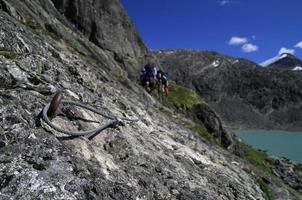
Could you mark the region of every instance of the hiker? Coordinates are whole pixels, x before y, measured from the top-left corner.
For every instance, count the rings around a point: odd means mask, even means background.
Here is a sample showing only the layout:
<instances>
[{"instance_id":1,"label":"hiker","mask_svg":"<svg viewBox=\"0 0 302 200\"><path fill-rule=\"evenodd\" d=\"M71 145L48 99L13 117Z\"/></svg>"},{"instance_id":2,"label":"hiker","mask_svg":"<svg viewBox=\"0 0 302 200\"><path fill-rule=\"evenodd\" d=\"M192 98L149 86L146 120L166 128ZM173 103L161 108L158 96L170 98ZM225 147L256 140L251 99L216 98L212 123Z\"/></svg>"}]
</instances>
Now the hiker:
<instances>
[{"instance_id":1,"label":"hiker","mask_svg":"<svg viewBox=\"0 0 302 200\"><path fill-rule=\"evenodd\" d=\"M157 75L157 79L159 88L158 88L160 92L164 92L166 95L167 97L169 92L168 89L168 73L161 70L158 70Z\"/></svg>"},{"instance_id":2,"label":"hiker","mask_svg":"<svg viewBox=\"0 0 302 200\"><path fill-rule=\"evenodd\" d=\"M156 67L152 64L149 63L145 65L141 72L141 83L148 93L151 93L155 87L157 71Z\"/></svg>"}]
</instances>

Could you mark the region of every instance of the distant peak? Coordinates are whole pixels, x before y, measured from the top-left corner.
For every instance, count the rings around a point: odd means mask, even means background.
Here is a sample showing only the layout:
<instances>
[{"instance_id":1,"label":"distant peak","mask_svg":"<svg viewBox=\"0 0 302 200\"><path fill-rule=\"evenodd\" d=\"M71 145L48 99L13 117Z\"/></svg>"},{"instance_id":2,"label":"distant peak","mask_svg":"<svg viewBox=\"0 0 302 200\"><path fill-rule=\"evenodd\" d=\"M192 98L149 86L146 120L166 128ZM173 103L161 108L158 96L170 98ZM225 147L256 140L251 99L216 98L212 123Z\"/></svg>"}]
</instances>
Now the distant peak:
<instances>
[{"instance_id":1,"label":"distant peak","mask_svg":"<svg viewBox=\"0 0 302 200\"><path fill-rule=\"evenodd\" d=\"M289 53L283 53L279 55L280 58L289 57L295 57L293 54Z\"/></svg>"},{"instance_id":2,"label":"distant peak","mask_svg":"<svg viewBox=\"0 0 302 200\"><path fill-rule=\"evenodd\" d=\"M296 59L296 58L293 54L289 53L281 53L281 54L267 60L259 64L260 66L265 67L266 67L281 60L285 58L289 58Z\"/></svg>"}]
</instances>

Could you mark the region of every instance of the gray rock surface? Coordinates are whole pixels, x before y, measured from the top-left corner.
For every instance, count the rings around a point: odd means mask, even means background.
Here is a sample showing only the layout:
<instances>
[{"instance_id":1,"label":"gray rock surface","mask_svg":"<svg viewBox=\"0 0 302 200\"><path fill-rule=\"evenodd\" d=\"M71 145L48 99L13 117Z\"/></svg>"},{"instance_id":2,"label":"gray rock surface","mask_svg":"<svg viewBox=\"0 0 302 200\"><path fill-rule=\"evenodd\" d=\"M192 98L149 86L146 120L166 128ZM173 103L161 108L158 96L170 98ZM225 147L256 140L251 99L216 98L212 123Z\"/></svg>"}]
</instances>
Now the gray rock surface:
<instances>
[{"instance_id":1,"label":"gray rock surface","mask_svg":"<svg viewBox=\"0 0 302 200\"><path fill-rule=\"evenodd\" d=\"M6 200L19 199L25 200L34 199L158 199L239 199L263 199L267 196L261 189L254 176L245 169L250 167L242 160L220 147L210 145L199 135L179 124L175 123L159 111L160 104L140 88L133 80L129 79L140 66L141 58L147 51L131 24L120 27L124 20L130 23L117 1L98 1L102 15L101 22L96 27L111 27L114 32L99 31L93 40L89 40L90 31L89 26L82 29L78 26L85 24L69 17L70 13L65 11L70 6L77 5L79 10L88 9L82 19L87 19L91 24L91 1L62 1L62 5L48 0L35 1L0 0L0 120L0 199ZM128 123L120 127L107 129L92 140L81 137L72 139L54 131L38 117L41 110L51 99L57 90L65 92L65 98L82 102L95 107L108 114L131 117L143 116L142 120L136 123ZM77 108L63 108L61 114L52 121L64 129L75 130L89 129L98 125L92 121L103 123L109 120L90 112ZM293 199L299 197L288 188L276 183L271 183L277 190L279 199ZM125 42L118 43L121 37L107 34L121 34L117 31L132 32L124 35ZM74 119L72 113L85 119ZM118 14L122 18L108 19ZM130 55L125 57L125 52L130 52ZM79 12L74 16L83 16ZM127 64L130 58L132 64ZM116 44L111 40L116 39Z\"/></svg>"},{"instance_id":2,"label":"gray rock surface","mask_svg":"<svg viewBox=\"0 0 302 200\"><path fill-rule=\"evenodd\" d=\"M302 193L301 180L302 182L302 173L301 168L302 170L302 164L296 165L293 164L293 162L286 158L276 158L274 162L274 167L273 172L276 176L280 177L289 185L293 188Z\"/></svg>"}]
</instances>

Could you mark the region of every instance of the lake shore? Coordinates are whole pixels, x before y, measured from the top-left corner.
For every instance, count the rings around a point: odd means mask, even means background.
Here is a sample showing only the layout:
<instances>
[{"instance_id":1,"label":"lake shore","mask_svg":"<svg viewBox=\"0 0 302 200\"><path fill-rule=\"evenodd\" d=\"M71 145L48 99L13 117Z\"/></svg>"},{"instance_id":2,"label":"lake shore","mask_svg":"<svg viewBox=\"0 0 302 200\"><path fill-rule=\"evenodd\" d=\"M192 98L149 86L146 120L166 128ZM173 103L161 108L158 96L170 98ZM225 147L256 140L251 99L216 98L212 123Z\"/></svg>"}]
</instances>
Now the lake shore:
<instances>
[{"instance_id":1,"label":"lake shore","mask_svg":"<svg viewBox=\"0 0 302 200\"><path fill-rule=\"evenodd\" d=\"M302 151L302 132L292 132L277 130L270 131L264 130L240 130L235 132L236 137L246 141L244 142L256 148L265 151L274 156L281 157L285 157L293 160L298 163L302 163L302 157L300 154Z\"/></svg>"}]
</instances>

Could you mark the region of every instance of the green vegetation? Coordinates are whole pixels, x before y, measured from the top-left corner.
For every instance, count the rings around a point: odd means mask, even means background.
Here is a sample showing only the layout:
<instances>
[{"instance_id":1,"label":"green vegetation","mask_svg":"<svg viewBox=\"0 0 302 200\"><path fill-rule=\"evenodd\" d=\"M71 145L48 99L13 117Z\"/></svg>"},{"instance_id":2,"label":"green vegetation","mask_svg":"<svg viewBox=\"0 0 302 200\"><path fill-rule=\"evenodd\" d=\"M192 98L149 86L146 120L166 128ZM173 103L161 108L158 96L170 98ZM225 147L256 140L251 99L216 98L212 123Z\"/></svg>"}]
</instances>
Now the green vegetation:
<instances>
[{"instance_id":1,"label":"green vegetation","mask_svg":"<svg viewBox=\"0 0 302 200\"><path fill-rule=\"evenodd\" d=\"M194 109L194 106L198 105L201 106L207 106L207 105L196 92L190 89L178 85L174 83L170 84L171 90L167 99L166 98L168 106L169 105L173 104L177 109ZM183 117L179 112L178 115L173 115L173 113L168 109L162 106L159 110L167 116L171 118L174 118L178 123L182 124L187 128L197 133L202 137L204 138L212 144L215 145L219 145L218 140L217 142L214 138L207 130L201 122L197 122L192 119L190 119Z\"/></svg>"},{"instance_id":2,"label":"green vegetation","mask_svg":"<svg viewBox=\"0 0 302 200\"><path fill-rule=\"evenodd\" d=\"M177 108L186 108L190 109L193 108L194 105L199 104L205 104L205 102L192 90L178 85L174 83L172 83L171 86L171 91L168 97L168 100L174 104Z\"/></svg>"},{"instance_id":3,"label":"green vegetation","mask_svg":"<svg viewBox=\"0 0 302 200\"><path fill-rule=\"evenodd\" d=\"M59 41L61 39L57 34L46 29L44 25L43 27L40 22L36 21L28 21L24 24L27 26L28 26L34 30L50 37L57 41Z\"/></svg>"},{"instance_id":4,"label":"green vegetation","mask_svg":"<svg viewBox=\"0 0 302 200\"><path fill-rule=\"evenodd\" d=\"M45 33L43 34L47 35L53 39L57 41L60 41L61 39L62 38L55 33L50 31L49 31L45 29L45 31L43 28L42 33Z\"/></svg>"},{"instance_id":5,"label":"green vegetation","mask_svg":"<svg viewBox=\"0 0 302 200\"><path fill-rule=\"evenodd\" d=\"M220 146L220 145L214 138L201 123L196 123L192 122L194 123L188 124L190 123L186 124L186 127L202 136L204 138L211 143L211 144Z\"/></svg>"},{"instance_id":6,"label":"green vegetation","mask_svg":"<svg viewBox=\"0 0 302 200\"><path fill-rule=\"evenodd\" d=\"M267 154L265 152L257 150L246 144L242 142L238 142L245 155L245 159L251 164L251 166L243 168L244 172L245 171L252 176L253 176L258 185L263 192L266 196L266 199L270 200L274 200L274 195L272 191L269 186L269 183L266 183L262 177L266 177L268 175L274 182L276 184L282 187L285 187L283 182L278 177L274 176L272 172L272 168L270 164L270 160L271 160Z\"/></svg>"},{"instance_id":7,"label":"green vegetation","mask_svg":"<svg viewBox=\"0 0 302 200\"><path fill-rule=\"evenodd\" d=\"M78 48L76 48L70 44L63 41L62 41L64 44L67 50L72 54L80 56L84 56L85 55L76 49Z\"/></svg>"},{"instance_id":8,"label":"green vegetation","mask_svg":"<svg viewBox=\"0 0 302 200\"><path fill-rule=\"evenodd\" d=\"M40 25L42 24L38 22L33 20L34 21L27 21L23 24L26 26L28 26L34 30L41 30L44 28Z\"/></svg>"},{"instance_id":9,"label":"green vegetation","mask_svg":"<svg viewBox=\"0 0 302 200\"><path fill-rule=\"evenodd\" d=\"M62 30L66 33L67 33L71 32L69 30L69 28L68 28L63 24L60 22L57 24L59 25L61 30Z\"/></svg>"},{"instance_id":10,"label":"green vegetation","mask_svg":"<svg viewBox=\"0 0 302 200\"><path fill-rule=\"evenodd\" d=\"M167 116L171 118L173 115L173 113L169 110L164 107L160 107L159 110Z\"/></svg>"},{"instance_id":11,"label":"green vegetation","mask_svg":"<svg viewBox=\"0 0 302 200\"><path fill-rule=\"evenodd\" d=\"M56 33L48 30L44 27L43 27L38 23L33 22L29 22L26 24L38 32L46 36L48 36L53 39L64 44L65 48L71 53L75 55L80 55L78 56L84 55L78 51L74 46L62 40L61 36L60 36ZM66 33L68 33L68 31L67 27L60 23L61 30L62 30Z\"/></svg>"},{"instance_id":12,"label":"green vegetation","mask_svg":"<svg viewBox=\"0 0 302 200\"><path fill-rule=\"evenodd\" d=\"M262 151L257 150L246 144L242 142L238 142L238 143L240 146L240 147L244 152L246 160L263 171L268 173L271 174L272 174L272 170L270 165L269 162L271 160L268 155L268 154Z\"/></svg>"},{"instance_id":13,"label":"green vegetation","mask_svg":"<svg viewBox=\"0 0 302 200\"><path fill-rule=\"evenodd\" d=\"M265 181L260 177L269 177L270 181L274 183L280 187L288 190L293 198L294 199L301 199L301 197L299 193L290 187L280 178L276 176L272 173L272 160L265 152L256 150L254 149L250 146L244 143L240 142L240 147L243 151L244 150L245 155L245 159L252 165L246 166L246 167L242 169L245 171L252 176L253 176L260 188L266 195L266 199L270 200L275 199L274 195L269 186L270 183L265 183Z\"/></svg>"},{"instance_id":14,"label":"green vegetation","mask_svg":"<svg viewBox=\"0 0 302 200\"><path fill-rule=\"evenodd\" d=\"M17 54L16 53L12 51L2 50L0 48L0 55L3 56L8 59L13 59L17 57Z\"/></svg>"},{"instance_id":15,"label":"green vegetation","mask_svg":"<svg viewBox=\"0 0 302 200\"><path fill-rule=\"evenodd\" d=\"M274 200L274 196L271 190L268 185L268 184L265 183L261 178L257 178L257 182L261 190L265 193L268 200Z\"/></svg>"},{"instance_id":16,"label":"green vegetation","mask_svg":"<svg viewBox=\"0 0 302 200\"><path fill-rule=\"evenodd\" d=\"M34 30L38 33L43 34L41 35L47 36L58 42L62 43L69 52L75 55L82 56L84 56L84 54L79 51L76 47L76 45L71 43L71 42L64 41L60 35L54 31L50 30L52 29L47 29L43 23L44 22L34 21L28 21L23 24L26 26L28 26ZM65 25L58 21L56 21L57 28L58 28L66 34L71 32Z\"/></svg>"}]
</instances>

